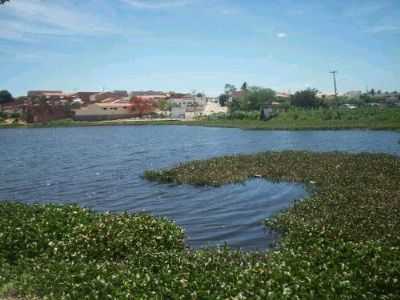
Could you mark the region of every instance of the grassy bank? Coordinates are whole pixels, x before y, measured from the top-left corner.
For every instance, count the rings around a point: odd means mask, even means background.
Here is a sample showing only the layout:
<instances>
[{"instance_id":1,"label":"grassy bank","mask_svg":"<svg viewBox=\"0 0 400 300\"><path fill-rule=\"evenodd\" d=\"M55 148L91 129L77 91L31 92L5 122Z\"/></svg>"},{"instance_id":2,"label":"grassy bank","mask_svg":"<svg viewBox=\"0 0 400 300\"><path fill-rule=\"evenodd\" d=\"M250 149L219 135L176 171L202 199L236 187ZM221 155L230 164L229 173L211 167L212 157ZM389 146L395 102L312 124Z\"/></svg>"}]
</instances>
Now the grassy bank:
<instances>
[{"instance_id":1,"label":"grassy bank","mask_svg":"<svg viewBox=\"0 0 400 300\"><path fill-rule=\"evenodd\" d=\"M310 198L296 204L287 211L265 223L285 233L278 250L267 253L245 253L227 249L192 251L184 247L182 230L166 220L140 215L110 215L98 214L76 207L36 206L8 203L0 203L0 293L33 296L52 299L397 299L400 294L400 193L400 159L386 155L361 154L357 155L333 153L317 154L302 152L284 152L225 157L183 164L171 170L146 172L147 179L170 183L219 186L227 183L242 182L255 176L277 181L289 181L302 182L311 187L314 192Z\"/></svg>"},{"instance_id":2,"label":"grassy bank","mask_svg":"<svg viewBox=\"0 0 400 300\"><path fill-rule=\"evenodd\" d=\"M74 127L97 126L119 126L168 125L201 126L267 130L311 130L322 129L326 130L357 129L390 130L400 130L400 108L388 108L384 109L376 108L364 108L353 110L343 109L329 110L325 109L307 110L292 109L287 112L282 112L276 117L268 121L231 119L227 118L218 119L187 121L159 121L148 120L142 121L131 121L127 120L86 122L82 121L65 120L53 121L46 124L29 124L25 125L17 124L0 124L0 128L31 128L54 127Z\"/></svg>"}]
</instances>

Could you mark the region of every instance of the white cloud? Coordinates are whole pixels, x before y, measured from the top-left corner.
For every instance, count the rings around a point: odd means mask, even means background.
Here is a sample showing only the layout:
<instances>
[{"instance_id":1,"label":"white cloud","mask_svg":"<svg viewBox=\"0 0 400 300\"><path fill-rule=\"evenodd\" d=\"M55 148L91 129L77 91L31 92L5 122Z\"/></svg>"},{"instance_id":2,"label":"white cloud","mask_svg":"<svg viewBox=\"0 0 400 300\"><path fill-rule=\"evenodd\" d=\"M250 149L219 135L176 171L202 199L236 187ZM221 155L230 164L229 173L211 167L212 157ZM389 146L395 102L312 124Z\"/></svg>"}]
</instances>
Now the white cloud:
<instances>
[{"instance_id":1,"label":"white cloud","mask_svg":"<svg viewBox=\"0 0 400 300\"><path fill-rule=\"evenodd\" d=\"M94 14L89 14L79 11L77 7L64 1L17 0L11 2L0 10L0 38L22 41L33 40L39 36L50 35L54 36L77 35L98 35L116 33L113 28Z\"/></svg>"},{"instance_id":2,"label":"white cloud","mask_svg":"<svg viewBox=\"0 0 400 300\"><path fill-rule=\"evenodd\" d=\"M368 33L379 34L377 33L392 32L400 32L400 26L392 25L378 25L370 27L366 30Z\"/></svg>"},{"instance_id":3,"label":"white cloud","mask_svg":"<svg viewBox=\"0 0 400 300\"><path fill-rule=\"evenodd\" d=\"M236 8L225 8L221 9L221 14L229 16L239 15L240 14L240 10Z\"/></svg>"},{"instance_id":4,"label":"white cloud","mask_svg":"<svg viewBox=\"0 0 400 300\"><path fill-rule=\"evenodd\" d=\"M169 8L185 6L191 3L191 1L189 0L120 0L123 2L130 5L131 6L136 8L147 9L158 9Z\"/></svg>"},{"instance_id":5,"label":"white cloud","mask_svg":"<svg viewBox=\"0 0 400 300\"><path fill-rule=\"evenodd\" d=\"M287 37L287 33L281 32L277 33L276 36L277 38L281 38L282 39Z\"/></svg>"}]
</instances>

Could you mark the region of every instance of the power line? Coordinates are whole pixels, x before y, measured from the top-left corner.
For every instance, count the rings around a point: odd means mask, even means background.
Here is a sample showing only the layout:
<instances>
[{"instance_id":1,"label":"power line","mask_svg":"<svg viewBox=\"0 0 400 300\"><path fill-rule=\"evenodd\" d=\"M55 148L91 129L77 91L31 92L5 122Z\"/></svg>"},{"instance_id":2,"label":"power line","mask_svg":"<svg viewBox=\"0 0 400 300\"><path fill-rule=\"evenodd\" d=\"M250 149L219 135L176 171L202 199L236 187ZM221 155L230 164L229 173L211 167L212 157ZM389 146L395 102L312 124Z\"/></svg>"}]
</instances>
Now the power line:
<instances>
[{"instance_id":1,"label":"power line","mask_svg":"<svg viewBox=\"0 0 400 300\"><path fill-rule=\"evenodd\" d=\"M330 71L330 72L333 76L334 89L335 97L336 99L338 95L337 90L336 74L339 72L335 70L336 71Z\"/></svg>"}]
</instances>

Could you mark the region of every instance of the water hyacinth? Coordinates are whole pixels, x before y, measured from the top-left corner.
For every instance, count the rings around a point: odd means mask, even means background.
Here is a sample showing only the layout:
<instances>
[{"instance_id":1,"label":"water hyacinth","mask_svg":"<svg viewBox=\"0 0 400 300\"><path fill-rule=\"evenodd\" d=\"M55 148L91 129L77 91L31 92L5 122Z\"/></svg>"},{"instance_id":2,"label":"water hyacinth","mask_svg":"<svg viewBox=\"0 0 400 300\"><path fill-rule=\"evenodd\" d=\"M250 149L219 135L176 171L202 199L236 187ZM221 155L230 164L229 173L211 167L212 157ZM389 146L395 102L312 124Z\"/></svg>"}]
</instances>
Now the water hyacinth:
<instances>
[{"instance_id":1,"label":"water hyacinth","mask_svg":"<svg viewBox=\"0 0 400 300\"><path fill-rule=\"evenodd\" d=\"M310 198L294 204L291 208L266 221L266 225L280 230L284 235L278 248L266 253L237 251L226 248L195 251L184 247L182 229L167 220L143 215L121 215L99 214L74 206L29 206L13 203L0 203L0 295L16 295L49 299L398 299L400 292L400 186L400 160L394 156L374 154L314 153L289 151L223 157L204 161L189 162L168 170L146 172L146 178L169 183L218 186L224 184L242 182L255 176L274 181L303 182L310 190Z\"/></svg>"}]
</instances>

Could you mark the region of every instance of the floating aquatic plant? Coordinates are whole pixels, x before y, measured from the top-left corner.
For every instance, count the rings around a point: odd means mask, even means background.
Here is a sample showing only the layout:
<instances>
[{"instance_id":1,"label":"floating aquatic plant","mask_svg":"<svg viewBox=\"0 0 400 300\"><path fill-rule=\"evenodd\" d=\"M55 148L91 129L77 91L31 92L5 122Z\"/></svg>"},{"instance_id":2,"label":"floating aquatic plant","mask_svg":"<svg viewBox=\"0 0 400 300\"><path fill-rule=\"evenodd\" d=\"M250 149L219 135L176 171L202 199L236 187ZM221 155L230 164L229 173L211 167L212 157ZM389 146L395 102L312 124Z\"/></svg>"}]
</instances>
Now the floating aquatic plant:
<instances>
[{"instance_id":1,"label":"floating aquatic plant","mask_svg":"<svg viewBox=\"0 0 400 300\"><path fill-rule=\"evenodd\" d=\"M168 170L146 172L146 178L169 183L219 186L224 184L242 182L256 176L275 181L303 182L312 190L311 197L297 203L286 211L267 221L267 225L282 231L284 235L278 248L267 253L238 251L227 249L192 250L184 247L182 229L167 220L143 215L124 215L99 214L74 206L30 206L13 203L0 203L0 293L48 299L398 299L400 292L400 159L389 155L370 154L316 153L287 151L222 157L204 161L189 162Z\"/></svg>"}]
</instances>

